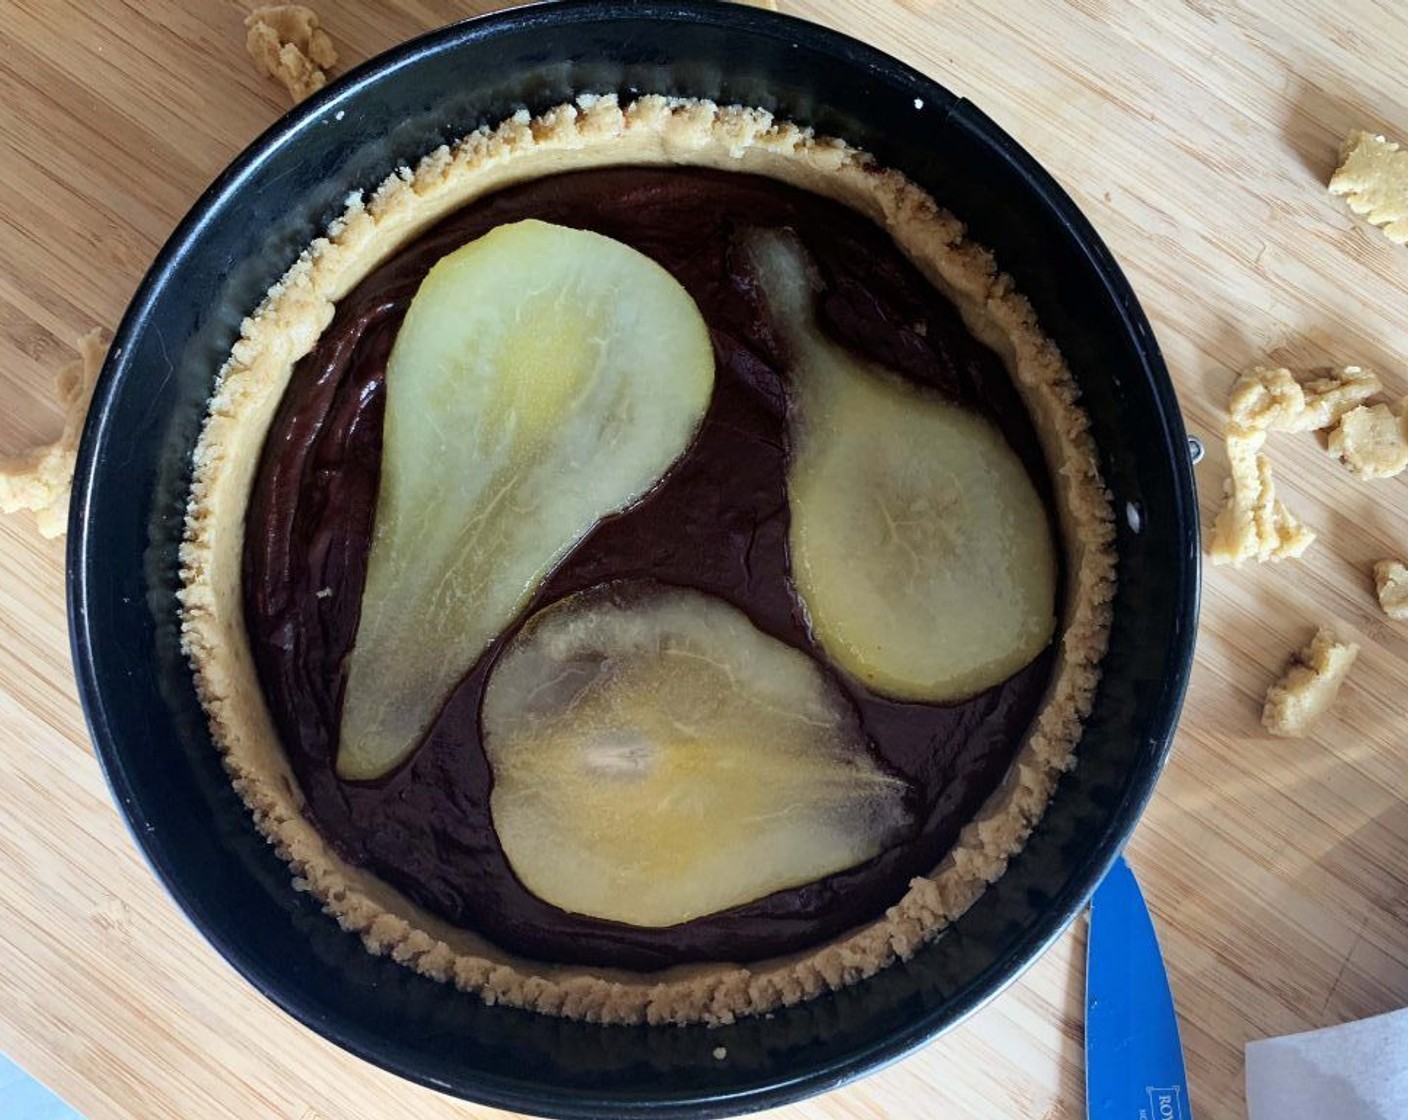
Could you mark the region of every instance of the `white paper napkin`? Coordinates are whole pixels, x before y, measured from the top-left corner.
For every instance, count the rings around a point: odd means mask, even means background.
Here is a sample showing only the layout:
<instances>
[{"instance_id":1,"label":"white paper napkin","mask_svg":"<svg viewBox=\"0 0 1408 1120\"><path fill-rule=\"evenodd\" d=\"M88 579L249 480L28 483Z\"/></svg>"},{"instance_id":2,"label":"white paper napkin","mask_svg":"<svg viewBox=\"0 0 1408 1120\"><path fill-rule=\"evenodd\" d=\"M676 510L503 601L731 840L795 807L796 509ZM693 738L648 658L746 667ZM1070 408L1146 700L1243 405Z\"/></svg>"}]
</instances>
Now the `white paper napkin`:
<instances>
[{"instance_id":1,"label":"white paper napkin","mask_svg":"<svg viewBox=\"0 0 1408 1120\"><path fill-rule=\"evenodd\" d=\"M1248 1120L1402 1120L1408 1116L1408 1009L1321 1030L1248 1043L1245 1050Z\"/></svg>"}]
</instances>

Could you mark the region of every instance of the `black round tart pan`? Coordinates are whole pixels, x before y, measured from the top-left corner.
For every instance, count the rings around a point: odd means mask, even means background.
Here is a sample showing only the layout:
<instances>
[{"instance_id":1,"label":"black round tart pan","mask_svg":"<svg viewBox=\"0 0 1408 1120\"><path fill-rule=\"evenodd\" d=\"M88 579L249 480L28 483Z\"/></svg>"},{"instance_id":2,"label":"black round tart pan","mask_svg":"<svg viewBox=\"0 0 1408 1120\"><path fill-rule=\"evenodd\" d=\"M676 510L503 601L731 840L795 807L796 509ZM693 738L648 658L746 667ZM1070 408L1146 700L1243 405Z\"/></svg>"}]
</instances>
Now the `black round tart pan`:
<instances>
[{"instance_id":1,"label":"black round tart pan","mask_svg":"<svg viewBox=\"0 0 1408 1120\"><path fill-rule=\"evenodd\" d=\"M560 1117L723 1116L778 1105L832 1088L905 1055L956 1023L1011 982L1074 918L1132 830L1165 762L1191 665L1198 599L1197 509L1185 435L1172 387L1148 324L1115 261L1066 194L1018 145L969 102L865 44L794 19L729 3L568 1L512 10L442 29L370 61L298 107L251 145L200 199L158 256L120 325L93 401L79 460L69 534L69 609L76 674L94 740L117 802L158 875L208 941L268 997L311 1028L354 1053L421 1084L501 1108ZM831 996L723 1028L602 1027L492 1006L369 954L291 885L289 871L260 837L222 769L180 649L175 586L191 457L208 393L246 314L357 188L371 188L396 166L524 106L537 112L585 92L655 92L763 107L868 150L915 180L963 220L1029 297L1081 386L1118 518L1119 586L1104 677L1077 756L1027 847L966 915L916 958Z\"/></svg>"}]
</instances>

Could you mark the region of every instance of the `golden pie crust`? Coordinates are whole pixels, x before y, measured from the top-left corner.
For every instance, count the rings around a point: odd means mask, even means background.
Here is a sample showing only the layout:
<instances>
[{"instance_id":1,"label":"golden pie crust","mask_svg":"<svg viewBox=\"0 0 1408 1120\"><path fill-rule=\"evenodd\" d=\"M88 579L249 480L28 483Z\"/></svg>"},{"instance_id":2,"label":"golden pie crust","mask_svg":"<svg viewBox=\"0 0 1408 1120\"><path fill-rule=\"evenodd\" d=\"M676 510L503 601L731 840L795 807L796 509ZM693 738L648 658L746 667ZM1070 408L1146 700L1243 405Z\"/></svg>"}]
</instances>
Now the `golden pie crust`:
<instances>
[{"instance_id":1,"label":"golden pie crust","mask_svg":"<svg viewBox=\"0 0 1408 1120\"><path fill-rule=\"evenodd\" d=\"M1106 646L1115 573L1111 508L1075 384L1056 346L1041 332L1032 309L986 251L964 239L964 227L912 182L847 145L752 109L646 96L623 108L613 96L583 97L533 118L526 112L430 153L414 168L402 167L365 199L351 195L344 214L306 250L247 320L217 383L198 445L182 555L182 639L224 763L260 830L291 867L295 888L312 893L345 929L359 933L368 949L493 1002L601 1023L726 1023L840 989L913 954L968 908L1022 846L1074 755ZM296 361L310 350L333 316L334 304L369 272L441 218L491 191L556 172L622 164L703 166L765 175L847 204L875 221L960 310L970 331L1004 358L1038 428L1056 491L1070 574L1063 634L1047 697L1004 780L941 863L876 920L802 953L750 964L692 964L652 973L548 964L510 955L477 933L438 920L371 874L341 860L304 814L304 802L267 710L246 638L240 582L246 508L263 441Z\"/></svg>"}]
</instances>

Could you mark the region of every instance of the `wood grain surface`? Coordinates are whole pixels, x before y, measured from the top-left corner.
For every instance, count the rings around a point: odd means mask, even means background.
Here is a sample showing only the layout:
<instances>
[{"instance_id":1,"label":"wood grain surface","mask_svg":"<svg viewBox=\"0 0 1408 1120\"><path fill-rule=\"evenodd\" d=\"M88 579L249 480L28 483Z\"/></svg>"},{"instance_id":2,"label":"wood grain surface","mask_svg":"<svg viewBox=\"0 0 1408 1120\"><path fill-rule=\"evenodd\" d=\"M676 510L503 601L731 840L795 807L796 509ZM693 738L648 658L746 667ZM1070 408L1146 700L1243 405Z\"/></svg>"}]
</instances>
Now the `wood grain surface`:
<instances>
[{"instance_id":1,"label":"wood grain surface","mask_svg":"<svg viewBox=\"0 0 1408 1120\"><path fill-rule=\"evenodd\" d=\"M1263 0L1241 4L1164 0L781 0L782 9L872 41L974 100L1034 153L1074 195L1129 272L1169 360L1190 428L1210 444L1199 473L1206 526L1226 467L1215 438L1232 370L1267 359L1296 368L1357 362L1380 369L1391 392L1408 393L1408 251L1390 244L1323 192L1341 136L1356 125L1408 138L1408 8L1389 0ZM1305 560L1260 568L1207 570L1197 666L1172 761L1130 849L1162 934L1187 1047L1194 1113L1207 1120L1243 1116L1243 1044L1250 1039L1332 1024L1408 1005L1408 632L1377 612L1368 569L1379 557L1408 555L1408 479L1356 483L1307 436L1279 436L1270 446L1284 500L1322 535ZM40 540L27 516L0 519L0 1046L95 1120L132 1117L464 1118L491 1114L400 1082L341 1053L259 998L188 926L147 870L108 799L77 706L67 649L61 543ZM286 107L282 88L256 74L242 50L244 3L215 0L0 0L0 455L52 436L59 426L50 380L89 327L114 325L158 245L212 177ZM794 1120L943 1117L1073 1119L1082 1116L1081 929L1074 930L1007 993L926 1051L853 1087L776 1113ZM1338 707L1310 740L1274 741L1258 729L1259 698L1287 655L1325 619L1364 647ZM448 0L388 0L320 6L345 65L358 62L416 33L494 6Z\"/></svg>"}]
</instances>

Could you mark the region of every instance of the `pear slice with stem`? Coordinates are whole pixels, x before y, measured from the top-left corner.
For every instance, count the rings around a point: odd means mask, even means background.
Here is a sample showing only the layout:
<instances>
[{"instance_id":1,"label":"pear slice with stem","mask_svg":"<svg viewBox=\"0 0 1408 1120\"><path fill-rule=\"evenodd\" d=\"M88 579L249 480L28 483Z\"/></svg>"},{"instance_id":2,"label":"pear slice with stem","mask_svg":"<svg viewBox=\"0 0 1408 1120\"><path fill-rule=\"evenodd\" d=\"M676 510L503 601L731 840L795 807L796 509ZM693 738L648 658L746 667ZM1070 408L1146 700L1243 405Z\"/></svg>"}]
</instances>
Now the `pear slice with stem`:
<instances>
[{"instance_id":1,"label":"pear slice with stem","mask_svg":"<svg viewBox=\"0 0 1408 1120\"><path fill-rule=\"evenodd\" d=\"M793 453L788 472L791 574L815 639L834 663L878 693L907 701L956 702L998 684L1029 663L1049 642L1054 632L1058 566L1050 523L1040 497L1023 464L991 421L860 359L825 336L814 320L810 261L794 237L782 231L758 231L747 237L746 252L787 346L794 399L789 421Z\"/></svg>"},{"instance_id":2,"label":"pear slice with stem","mask_svg":"<svg viewBox=\"0 0 1408 1120\"><path fill-rule=\"evenodd\" d=\"M757 630L740 610L706 593L631 580L573 595L536 613L499 656L488 681L482 711L483 740L494 778L490 812L509 865L529 891L562 910L643 927L666 927L819 879L863 862L884 850L911 824L904 781L883 771L872 759L851 703L813 658Z\"/></svg>"},{"instance_id":3,"label":"pear slice with stem","mask_svg":"<svg viewBox=\"0 0 1408 1120\"><path fill-rule=\"evenodd\" d=\"M416 748L452 689L526 605L555 566L599 520L630 505L653 487L692 441L713 392L714 360L707 328L692 298L664 269L639 252L603 235L525 220L498 228L436 262L413 298L389 359L381 479L359 629L350 652L336 769L346 779L373 779L390 771Z\"/></svg>"}]
</instances>

